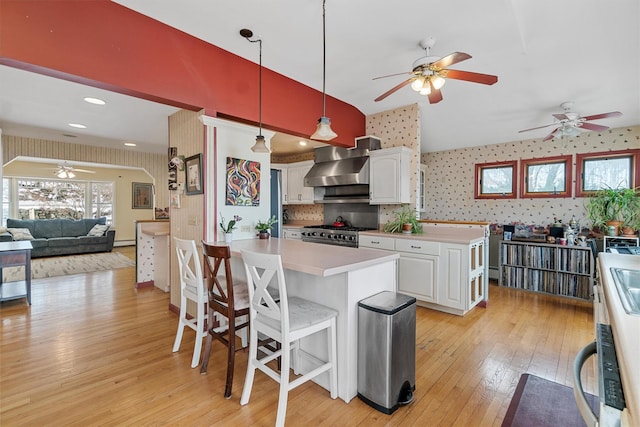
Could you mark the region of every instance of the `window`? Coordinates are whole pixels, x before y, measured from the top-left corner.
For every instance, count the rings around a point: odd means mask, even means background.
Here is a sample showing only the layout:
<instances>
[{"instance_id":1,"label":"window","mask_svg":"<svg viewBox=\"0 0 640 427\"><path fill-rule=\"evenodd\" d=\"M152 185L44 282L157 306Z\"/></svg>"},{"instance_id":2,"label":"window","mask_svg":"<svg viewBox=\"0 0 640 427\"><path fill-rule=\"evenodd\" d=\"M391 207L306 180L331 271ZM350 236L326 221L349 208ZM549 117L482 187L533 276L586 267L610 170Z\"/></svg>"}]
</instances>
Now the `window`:
<instances>
[{"instance_id":1,"label":"window","mask_svg":"<svg viewBox=\"0 0 640 427\"><path fill-rule=\"evenodd\" d=\"M607 188L634 188L640 185L640 170L638 166L638 160L640 157L640 150L639 149L628 150L594 153L578 154L576 158L577 171L576 178L576 196L581 197L587 196L591 193L600 189Z\"/></svg>"},{"instance_id":2,"label":"window","mask_svg":"<svg viewBox=\"0 0 640 427\"><path fill-rule=\"evenodd\" d=\"M3 218L36 219L43 219L66 218L75 219L106 216L108 224L113 224L113 209L114 191L112 182L90 182L63 180L46 180L34 178L3 178Z\"/></svg>"},{"instance_id":3,"label":"window","mask_svg":"<svg viewBox=\"0 0 640 427\"><path fill-rule=\"evenodd\" d=\"M535 159L522 160L521 163L521 196L526 198L541 197L549 198L566 197L572 197L571 188L572 168L571 155L563 156Z\"/></svg>"},{"instance_id":4,"label":"window","mask_svg":"<svg viewBox=\"0 0 640 427\"><path fill-rule=\"evenodd\" d=\"M475 175L475 182L476 182L474 195L476 199L489 198L495 199L502 198L506 199L511 198L516 198L516 173L517 161L509 161L507 162L501 162L480 164L476 164Z\"/></svg>"}]
</instances>

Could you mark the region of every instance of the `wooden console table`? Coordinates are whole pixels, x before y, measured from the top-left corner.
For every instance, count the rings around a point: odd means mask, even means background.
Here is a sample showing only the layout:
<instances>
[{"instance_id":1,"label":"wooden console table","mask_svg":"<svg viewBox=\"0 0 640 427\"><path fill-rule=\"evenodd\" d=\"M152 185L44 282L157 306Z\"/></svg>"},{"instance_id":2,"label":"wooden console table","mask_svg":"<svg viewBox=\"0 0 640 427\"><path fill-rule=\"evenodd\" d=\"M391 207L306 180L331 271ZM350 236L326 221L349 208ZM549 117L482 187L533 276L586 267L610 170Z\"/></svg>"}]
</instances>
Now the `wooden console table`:
<instances>
[{"instance_id":1,"label":"wooden console table","mask_svg":"<svg viewBox=\"0 0 640 427\"><path fill-rule=\"evenodd\" d=\"M26 297L29 305L31 304L31 255L32 245L30 241L15 241L11 242L0 242L0 301L17 299ZM2 269L6 267L14 267L17 266L24 266L25 274L25 280L13 282L2 283Z\"/></svg>"}]
</instances>

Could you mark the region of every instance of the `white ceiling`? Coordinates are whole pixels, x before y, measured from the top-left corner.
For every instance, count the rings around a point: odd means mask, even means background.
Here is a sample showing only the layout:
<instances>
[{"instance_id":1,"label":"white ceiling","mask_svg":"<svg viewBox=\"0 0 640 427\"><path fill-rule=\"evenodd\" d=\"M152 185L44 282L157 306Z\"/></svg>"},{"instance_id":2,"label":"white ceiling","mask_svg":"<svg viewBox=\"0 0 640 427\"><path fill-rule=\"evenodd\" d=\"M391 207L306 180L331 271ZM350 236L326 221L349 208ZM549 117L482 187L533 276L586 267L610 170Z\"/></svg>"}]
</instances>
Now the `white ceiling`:
<instances>
[{"instance_id":1,"label":"white ceiling","mask_svg":"<svg viewBox=\"0 0 640 427\"><path fill-rule=\"evenodd\" d=\"M517 131L553 123L552 113L561 113L560 103L574 100L574 110L583 116L619 110L624 115L594 122L614 128L640 124L640 3L636 0L517 0L454 1L398 0L393 2L356 0L347 1L327 0L326 93L371 114L419 102L422 111L421 140L422 151L436 151L527 139L542 139L553 127L521 134ZM239 35L239 29L248 28L263 40L263 66L322 91L322 0L244 0L232 1L190 0L117 0L121 4L255 62L258 58L256 46ZM31 75L43 84L36 88L13 75L21 72L0 68L0 126L9 134L16 128L37 126L78 135L75 142L85 134L138 142L140 146L160 143L162 153L166 150L166 117L176 109L109 93L116 107L100 117L107 124L82 131L65 129L77 102L63 102L57 97L55 104L44 99L55 79ZM415 60L425 55L417 43L428 36L437 39L431 55L441 57L456 51L468 53L473 57L450 68L497 75L500 79L493 87L450 79L442 89L444 100L434 106L407 86L378 103L373 99L407 78L403 75L374 80L378 76L410 71ZM328 110L327 114L334 123L340 120ZM311 133L316 123L309 123Z\"/></svg>"}]
</instances>

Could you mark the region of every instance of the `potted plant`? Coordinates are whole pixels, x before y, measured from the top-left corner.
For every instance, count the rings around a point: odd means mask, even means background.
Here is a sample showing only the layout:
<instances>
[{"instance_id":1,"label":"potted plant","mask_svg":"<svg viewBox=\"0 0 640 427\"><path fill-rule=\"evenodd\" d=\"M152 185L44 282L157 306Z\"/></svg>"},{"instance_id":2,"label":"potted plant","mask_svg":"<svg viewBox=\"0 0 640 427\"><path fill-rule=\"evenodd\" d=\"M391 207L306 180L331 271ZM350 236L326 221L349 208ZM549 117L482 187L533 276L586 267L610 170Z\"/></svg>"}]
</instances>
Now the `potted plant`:
<instances>
[{"instance_id":1,"label":"potted plant","mask_svg":"<svg viewBox=\"0 0 640 427\"><path fill-rule=\"evenodd\" d=\"M423 229L421 225L418 221L416 209L412 209L409 205L403 205L402 209L394 212L395 214L395 219L385 224L383 231L392 233L403 232L419 234L423 232Z\"/></svg>"},{"instance_id":2,"label":"potted plant","mask_svg":"<svg viewBox=\"0 0 640 427\"><path fill-rule=\"evenodd\" d=\"M255 227L258 232L259 239L268 239L270 236L270 231L272 227L277 221L276 217L274 215L266 221L258 221Z\"/></svg>"},{"instance_id":3,"label":"potted plant","mask_svg":"<svg viewBox=\"0 0 640 427\"><path fill-rule=\"evenodd\" d=\"M232 242L232 232L235 228L235 225L243 219L240 216L236 215L227 223L224 217L220 214L221 220L219 224L224 234L225 242Z\"/></svg>"},{"instance_id":4,"label":"potted plant","mask_svg":"<svg viewBox=\"0 0 640 427\"><path fill-rule=\"evenodd\" d=\"M640 207L640 188L605 188L594 193L594 195L585 200L585 208L588 216L591 221L594 228L604 229L607 234L612 235L618 235L620 226L625 225L632 227L637 226Z\"/></svg>"}]
</instances>

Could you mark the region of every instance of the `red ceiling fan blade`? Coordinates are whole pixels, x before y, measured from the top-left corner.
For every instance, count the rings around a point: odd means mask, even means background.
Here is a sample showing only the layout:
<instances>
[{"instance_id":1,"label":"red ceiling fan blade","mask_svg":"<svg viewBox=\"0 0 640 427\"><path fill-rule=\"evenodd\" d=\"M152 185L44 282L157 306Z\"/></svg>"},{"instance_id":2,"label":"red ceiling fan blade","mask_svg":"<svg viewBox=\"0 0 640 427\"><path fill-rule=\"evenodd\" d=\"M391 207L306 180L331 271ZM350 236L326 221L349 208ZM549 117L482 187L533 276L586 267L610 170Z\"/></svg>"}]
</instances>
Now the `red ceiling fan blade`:
<instances>
[{"instance_id":1,"label":"red ceiling fan blade","mask_svg":"<svg viewBox=\"0 0 640 427\"><path fill-rule=\"evenodd\" d=\"M607 130L610 127L601 125L583 122L580 127L584 129L586 129L594 131L598 131L598 132Z\"/></svg>"},{"instance_id":2,"label":"red ceiling fan blade","mask_svg":"<svg viewBox=\"0 0 640 427\"><path fill-rule=\"evenodd\" d=\"M430 104L434 104L439 102L443 100L443 97L440 90L439 89L435 89L431 81L432 80L429 80L430 88L430 92L428 96L428 97Z\"/></svg>"},{"instance_id":3,"label":"red ceiling fan blade","mask_svg":"<svg viewBox=\"0 0 640 427\"><path fill-rule=\"evenodd\" d=\"M616 111L614 112L604 113L588 116L583 117L584 120L593 120L605 118L622 116L621 112Z\"/></svg>"},{"instance_id":4,"label":"red ceiling fan blade","mask_svg":"<svg viewBox=\"0 0 640 427\"><path fill-rule=\"evenodd\" d=\"M465 53L459 52L455 52L442 58L438 60L431 64L434 68L435 67L442 69L447 68L452 65L463 61L471 58L471 56Z\"/></svg>"},{"instance_id":5,"label":"red ceiling fan blade","mask_svg":"<svg viewBox=\"0 0 640 427\"><path fill-rule=\"evenodd\" d=\"M543 142L546 141L553 139L554 135L554 133L559 129L561 128L556 128L543 139Z\"/></svg>"},{"instance_id":6,"label":"red ceiling fan blade","mask_svg":"<svg viewBox=\"0 0 640 427\"><path fill-rule=\"evenodd\" d=\"M568 120L573 120L565 114L563 113L556 113L558 114L553 114L551 115L557 119L557 120L561 121Z\"/></svg>"},{"instance_id":7,"label":"red ceiling fan blade","mask_svg":"<svg viewBox=\"0 0 640 427\"><path fill-rule=\"evenodd\" d=\"M380 101L384 99L393 93L414 81L416 77L412 77L408 79L407 79L381 95L374 100L376 102Z\"/></svg>"},{"instance_id":8,"label":"red ceiling fan blade","mask_svg":"<svg viewBox=\"0 0 640 427\"><path fill-rule=\"evenodd\" d=\"M489 85L495 84L498 80L497 76L466 71L456 70L446 70L446 77L449 78L484 84Z\"/></svg>"},{"instance_id":9,"label":"red ceiling fan blade","mask_svg":"<svg viewBox=\"0 0 640 427\"><path fill-rule=\"evenodd\" d=\"M526 132L528 131L540 129L555 125L556 124L549 124L547 125L541 126L527 129L523 130L520 130L519 133Z\"/></svg>"},{"instance_id":10,"label":"red ceiling fan blade","mask_svg":"<svg viewBox=\"0 0 640 427\"><path fill-rule=\"evenodd\" d=\"M381 76L372 78L372 80L375 80L390 77L401 75L413 74L411 73L413 72L401 72L403 73L398 73Z\"/></svg>"}]
</instances>

